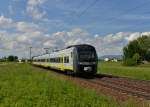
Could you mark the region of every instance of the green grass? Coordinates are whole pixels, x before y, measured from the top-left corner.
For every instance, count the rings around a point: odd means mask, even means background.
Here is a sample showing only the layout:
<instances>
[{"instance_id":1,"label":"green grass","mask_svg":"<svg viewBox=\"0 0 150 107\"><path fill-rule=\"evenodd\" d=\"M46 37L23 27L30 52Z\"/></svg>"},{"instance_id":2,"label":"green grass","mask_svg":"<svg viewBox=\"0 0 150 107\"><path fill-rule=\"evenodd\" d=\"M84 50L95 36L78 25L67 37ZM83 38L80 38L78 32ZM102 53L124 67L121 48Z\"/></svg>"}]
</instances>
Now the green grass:
<instances>
[{"instance_id":1,"label":"green grass","mask_svg":"<svg viewBox=\"0 0 150 107\"><path fill-rule=\"evenodd\" d=\"M107 96L108 97L101 95L102 96L97 95L95 91L93 90L85 89L80 87L69 81L63 79L51 72L46 72L46 70L41 69L33 67L27 64L21 64L13 63L15 64L11 64L3 66L0 66L0 107L117 107L121 106L126 107L131 106L133 107L133 104L124 103L120 105L111 98Z\"/></svg>"},{"instance_id":2,"label":"green grass","mask_svg":"<svg viewBox=\"0 0 150 107\"><path fill-rule=\"evenodd\" d=\"M130 77L131 78L143 80L150 80L150 64L144 64L137 66L130 67L126 66L123 66L121 62L99 62L99 66L98 67L99 73L103 73L115 75L120 76Z\"/></svg>"}]
</instances>

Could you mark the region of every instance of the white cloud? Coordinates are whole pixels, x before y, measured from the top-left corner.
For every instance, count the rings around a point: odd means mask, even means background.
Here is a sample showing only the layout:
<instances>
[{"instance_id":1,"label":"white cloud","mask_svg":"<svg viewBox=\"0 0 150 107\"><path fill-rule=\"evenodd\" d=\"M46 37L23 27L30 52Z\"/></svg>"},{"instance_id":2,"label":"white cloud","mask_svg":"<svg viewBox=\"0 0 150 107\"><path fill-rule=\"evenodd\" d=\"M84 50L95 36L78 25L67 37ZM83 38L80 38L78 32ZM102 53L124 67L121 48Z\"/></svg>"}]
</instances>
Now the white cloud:
<instances>
[{"instance_id":1,"label":"white cloud","mask_svg":"<svg viewBox=\"0 0 150 107\"><path fill-rule=\"evenodd\" d=\"M65 47L69 45L80 44L90 44L94 46L95 46L99 56L103 55L116 54L122 54L122 48L130 41L135 39L141 35L141 33L122 32L121 32L114 34L110 34L103 36L101 36L97 34L94 36L89 33L88 32L78 28L79 29L73 29L72 31L68 32L57 32L53 34L49 37L49 40L45 41L44 46L49 47L59 47L57 48ZM146 34L150 34L148 31Z\"/></svg>"},{"instance_id":2,"label":"white cloud","mask_svg":"<svg viewBox=\"0 0 150 107\"><path fill-rule=\"evenodd\" d=\"M137 38L141 36L141 33L137 32L134 33L132 33L129 37L125 38L129 41L135 40Z\"/></svg>"},{"instance_id":3,"label":"white cloud","mask_svg":"<svg viewBox=\"0 0 150 107\"><path fill-rule=\"evenodd\" d=\"M7 29L14 29L18 31L19 32L28 32L41 31L45 31L45 28L43 28L38 25L34 23L28 22L19 21L17 22L11 19L12 18L7 18L3 16L0 16L0 28Z\"/></svg>"},{"instance_id":4,"label":"white cloud","mask_svg":"<svg viewBox=\"0 0 150 107\"><path fill-rule=\"evenodd\" d=\"M2 14L0 17L0 28L9 28L14 26L14 23L12 19L4 17Z\"/></svg>"},{"instance_id":5,"label":"white cloud","mask_svg":"<svg viewBox=\"0 0 150 107\"><path fill-rule=\"evenodd\" d=\"M39 31L43 29L41 28L37 25L33 23L23 22L17 22L16 26L18 31L25 32L31 32L38 31L39 29Z\"/></svg>"},{"instance_id":6,"label":"white cloud","mask_svg":"<svg viewBox=\"0 0 150 107\"><path fill-rule=\"evenodd\" d=\"M40 8L38 7L47 1L48 0L28 0L26 10L28 15L30 15L33 19L38 20L43 20L47 19L45 18L46 14L46 11L38 9Z\"/></svg>"},{"instance_id":7,"label":"white cloud","mask_svg":"<svg viewBox=\"0 0 150 107\"><path fill-rule=\"evenodd\" d=\"M73 29L70 31L60 31L52 34L48 34L38 25L34 23L25 22L19 21L21 22L17 22L9 18L3 17L5 16L0 16L0 25L2 29L0 31L0 49L3 49L10 50L8 53L8 51L4 54L12 53L16 55L22 56L29 51L29 47L32 46L33 48L33 55L35 55L43 53L42 47L43 48L48 47L52 47L63 48L70 45L79 44L90 44L96 47L97 52L99 56L109 54L120 54L122 53L122 49L129 41L133 40L142 35L150 35L150 32L145 32L141 33L137 32L121 32L114 34L109 34L104 36L97 34L93 35L86 31L82 29L78 28ZM10 28L15 30L17 32L11 32L7 29L11 29Z\"/></svg>"}]
</instances>

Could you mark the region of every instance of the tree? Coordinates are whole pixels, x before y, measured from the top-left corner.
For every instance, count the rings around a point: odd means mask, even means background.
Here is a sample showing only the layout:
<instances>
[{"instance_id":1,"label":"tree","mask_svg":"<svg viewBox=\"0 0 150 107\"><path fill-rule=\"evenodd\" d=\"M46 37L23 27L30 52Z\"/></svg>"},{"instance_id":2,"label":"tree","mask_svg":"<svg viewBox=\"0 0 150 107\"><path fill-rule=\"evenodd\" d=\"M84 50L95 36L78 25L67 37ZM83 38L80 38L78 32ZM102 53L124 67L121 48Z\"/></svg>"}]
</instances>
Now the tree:
<instances>
[{"instance_id":1,"label":"tree","mask_svg":"<svg viewBox=\"0 0 150 107\"><path fill-rule=\"evenodd\" d=\"M133 62L130 60L136 61L134 62L138 64L140 61L148 60L146 61L150 61L150 36L146 36L144 35L140 37L135 40L134 40L130 42L129 43L128 45L123 48L123 52L124 56L123 54L124 63L131 62Z\"/></svg>"},{"instance_id":2,"label":"tree","mask_svg":"<svg viewBox=\"0 0 150 107\"><path fill-rule=\"evenodd\" d=\"M150 36L145 36L145 35L141 37L140 37L137 39L140 45L141 51L140 56L141 54L141 59L144 60L150 61Z\"/></svg>"},{"instance_id":3,"label":"tree","mask_svg":"<svg viewBox=\"0 0 150 107\"><path fill-rule=\"evenodd\" d=\"M17 61L18 59L18 57L16 56L11 55L9 56L8 57L8 61L12 61L10 62L14 61Z\"/></svg>"},{"instance_id":4,"label":"tree","mask_svg":"<svg viewBox=\"0 0 150 107\"><path fill-rule=\"evenodd\" d=\"M127 46L123 48L124 57L125 59L130 58L132 58L135 53L140 53L141 51L140 45L137 40L133 40L135 41L130 42Z\"/></svg>"}]
</instances>

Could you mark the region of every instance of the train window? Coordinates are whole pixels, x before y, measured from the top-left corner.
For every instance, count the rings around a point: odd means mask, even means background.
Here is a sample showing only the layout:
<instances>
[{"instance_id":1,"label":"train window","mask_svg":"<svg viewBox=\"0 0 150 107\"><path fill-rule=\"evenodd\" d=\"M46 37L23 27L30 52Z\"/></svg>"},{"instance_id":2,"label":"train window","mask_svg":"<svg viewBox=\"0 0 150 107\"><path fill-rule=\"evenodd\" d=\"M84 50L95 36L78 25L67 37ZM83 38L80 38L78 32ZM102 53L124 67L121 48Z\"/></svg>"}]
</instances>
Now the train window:
<instances>
[{"instance_id":1,"label":"train window","mask_svg":"<svg viewBox=\"0 0 150 107\"><path fill-rule=\"evenodd\" d=\"M55 58L50 58L49 61L55 63L62 63L63 61L63 57L57 57Z\"/></svg>"},{"instance_id":2,"label":"train window","mask_svg":"<svg viewBox=\"0 0 150 107\"><path fill-rule=\"evenodd\" d=\"M60 63L60 57L58 57L58 63Z\"/></svg>"},{"instance_id":3,"label":"train window","mask_svg":"<svg viewBox=\"0 0 150 107\"><path fill-rule=\"evenodd\" d=\"M59 64L61 62L61 58L59 56Z\"/></svg>"},{"instance_id":4,"label":"train window","mask_svg":"<svg viewBox=\"0 0 150 107\"><path fill-rule=\"evenodd\" d=\"M65 64L66 57L64 57L64 62Z\"/></svg>"},{"instance_id":5,"label":"train window","mask_svg":"<svg viewBox=\"0 0 150 107\"><path fill-rule=\"evenodd\" d=\"M50 62L53 62L54 61L53 58L50 58Z\"/></svg>"},{"instance_id":6,"label":"train window","mask_svg":"<svg viewBox=\"0 0 150 107\"><path fill-rule=\"evenodd\" d=\"M66 57L64 57L64 63L66 63Z\"/></svg>"},{"instance_id":7,"label":"train window","mask_svg":"<svg viewBox=\"0 0 150 107\"><path fill-rule=\"evenodd\" d=\"M63 57L61 57L61 63L63 63Z\"/></svg>"},{"instance_id":8,"label":"train window","mask_svg":"<svg viewBox=\"0 0 150 107\"><path fill-rule=\"evenodd\" d=\"M46 62L48 62L48 59L46 59Z\"/></svg>"},{"instance_id":9,"label":"train window","mask_svg":"<svg viewBox=\"0 0 150 107\"><path fill-rule=\"evenodd\" d=\"M69 63L69 55L67 58L67 63Z\"/></svg>"},{"instance_id":10,"label":"train window","mask_svg":"<svg viewBox=\"0 0 150 107\"><path fill-rule=\"evenodd\" d=\"M56 63L60 62L59 61L59 58L56 58Z\"/></svg>"},{"instance_id":11,"label":"train window","mask_svg":"<svg viewBox=\"0 0 150 107\"><path fill-rule=\"evenodd\" d=\"M56 62L57 64L59 60L57 59L59 58L56 58Z\"/></svg>"},{"instance_id":12,"label":"train window","mask_svg":"<svg viewBox=\"0 0 150 107\"><path fill-rule=\"evenodd\" d=\"M69 63L69 56L65 56L67 57L64 57L64 63Z\"/></svg>"},{"instance_id":13,"label":"train window","mask_svg":"<svg viewBox=\"0 0 150 107\"><path fill-rule=\"evenodd\" d=\"M59 63L59 57L55 58L57 59L57 63Z\"/></svg>"},{"instance_id":14,"label":"train window","mask_svg":"<svg viewBox=\"0 0 150 107\"><path fill-rule=\"evenodd\" d=\"M71 52L71 59L73 55L73 52Z\"/></svg>"}]
</instances>

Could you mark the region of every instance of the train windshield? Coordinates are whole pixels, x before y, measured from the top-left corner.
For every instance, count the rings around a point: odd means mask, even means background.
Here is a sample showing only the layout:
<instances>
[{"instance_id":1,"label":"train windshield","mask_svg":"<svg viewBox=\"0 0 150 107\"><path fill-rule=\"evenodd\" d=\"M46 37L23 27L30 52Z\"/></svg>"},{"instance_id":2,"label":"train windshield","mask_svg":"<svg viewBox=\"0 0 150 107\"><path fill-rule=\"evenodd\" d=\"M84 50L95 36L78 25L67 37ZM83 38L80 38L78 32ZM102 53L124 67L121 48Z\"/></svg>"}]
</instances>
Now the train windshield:
<instances>
[{"instance_id":1,"label":"train windshield","mask_svg":"<svg viewBox=\"0 0 150 107\"><path fill-rule=\"evenodd\" d=\"M96 61L96 57L97 58L95 49L94 49L90 47L88 48L82 48L78 49L78 57L80 62L89 61L87 62Z\"/></svg>"}]
</instances>

